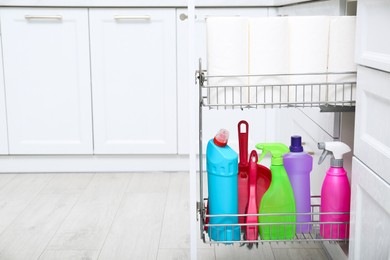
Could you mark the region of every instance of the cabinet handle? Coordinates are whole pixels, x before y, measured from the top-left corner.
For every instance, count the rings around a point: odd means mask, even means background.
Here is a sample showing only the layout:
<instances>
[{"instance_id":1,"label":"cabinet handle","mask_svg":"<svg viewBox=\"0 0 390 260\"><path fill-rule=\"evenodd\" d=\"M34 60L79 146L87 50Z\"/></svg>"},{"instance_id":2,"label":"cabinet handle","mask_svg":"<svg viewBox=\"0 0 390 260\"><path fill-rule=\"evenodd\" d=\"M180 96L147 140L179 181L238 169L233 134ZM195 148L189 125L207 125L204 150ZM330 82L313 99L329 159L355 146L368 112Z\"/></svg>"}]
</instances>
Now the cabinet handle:
<instances>
[{"instance_id":1,"label":"cabinet handle","mask_svg":"<svg viewBox=\"0 0 390 260\"><path fill-rule=\"evenodd\" d=\"M151 16L145 15L136 16L124 15L114 15L114 19L117 20L143 20L147 21L151 20Z\"/></svg>"},{"instance_id":2,"label":"cabinet handle","mask_svg":"<svg viewBox=\"0 0 390 260\"><path fill-rule=\"evenodd\" d=\"M181 13L179 17L181 21L185 21L184 20L188 19L188 15L187 15L183 13L182 14Z\"/></svg>"},{"instance_id":3,"label":"cabinet handle","mask_svg":"<svg viewBox=\"0 0 390 260\"><path fill-rule=\"evenodd\" d=\"M179 17L180 20L183 21L187 20L188 19L188 15L184 13L181 13ZM195 15L195 19L199 18L197 17L199 16Z\"/></svg>"},{"instance_id":4,"label":"cabinet handle","mask_svg":"<svg viewBox=\"0 0 390 260\"><path fill-rule=\"evenodd\" d=\"M30 20L62 20L62 15L25 15L25 19Z\"/></svg>"}]
</instances>

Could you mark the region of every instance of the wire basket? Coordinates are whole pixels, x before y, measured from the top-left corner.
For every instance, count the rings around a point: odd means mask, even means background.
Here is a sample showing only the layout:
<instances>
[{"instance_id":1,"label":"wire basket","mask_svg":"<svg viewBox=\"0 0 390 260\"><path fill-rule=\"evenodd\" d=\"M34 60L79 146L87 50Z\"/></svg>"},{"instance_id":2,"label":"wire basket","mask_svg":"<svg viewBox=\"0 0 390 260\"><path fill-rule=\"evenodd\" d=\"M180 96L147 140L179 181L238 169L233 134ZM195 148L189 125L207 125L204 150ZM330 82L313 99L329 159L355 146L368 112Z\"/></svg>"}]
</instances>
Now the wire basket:
<instances>
[{"instance_id":1,"label":"wire basket","mask_svg":"<svg viewBox=\"0 0 390 260\"><path fill-rule=\"evenodd\" d=\"M286 213L264 214L228 214L214 215L206 214L207 210L207 206L203 210L199 210L201 218L201 237L205 243L214 244L254 243L275 242L294 242L298 243L307 242L321 242L325 241L334 242L348 242L349 232L349 221L320 221L321 215L341 215L345 216L349 219L349 212L320 212L320 196L312 196L311 201L311 212L307 213ZM243 223L233 224L210 224L209 220L213 218L236 218L240 216L249 216L278 217L298 216L300 215L309 215L311 220L307 222L281 222L247 224ZM246 240L244 229L248 226L257 226L259 229L259 235L257 239L253 240ZM289 234L292 229L299 230L303 225L308 232L294 232L294 234ZM211 229L218 229L217 235L211 239L209 235ZM261 233L268 233L269 239L264 239ZM234 234L234 232L239 232L239 234ZM228 238L238 238L239 239L230 239ZM276 233L275 237L271 236Z\"/></svg>"},{"instance_id":2,"label":"wire basket","mask_svg":"<svg viewBox=\"0 0 390 260\"><path fill-rule=\"evenodd\" d=\"M200 88L199 92L201 106L213 109L225 109L268 108L307 107L320 107L322 111L329 112L341 112L354 111L355 107L356 91L356 72L338 72L316 73L274 74L250 75L208 75L207 70L203 70L200 61L199 69L196 73L196 77ZM250 82L258 82L254 85Z\"/></svg>"}]
</instances>

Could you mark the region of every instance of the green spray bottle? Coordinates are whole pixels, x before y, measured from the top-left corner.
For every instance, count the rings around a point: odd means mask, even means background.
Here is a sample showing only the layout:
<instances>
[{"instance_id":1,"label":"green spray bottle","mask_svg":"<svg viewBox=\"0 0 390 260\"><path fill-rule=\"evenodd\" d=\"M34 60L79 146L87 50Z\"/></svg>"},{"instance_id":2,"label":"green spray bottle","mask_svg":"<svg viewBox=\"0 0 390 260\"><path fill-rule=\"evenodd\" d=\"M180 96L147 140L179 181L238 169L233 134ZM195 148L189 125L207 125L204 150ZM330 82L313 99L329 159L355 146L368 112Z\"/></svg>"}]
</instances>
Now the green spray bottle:
<instances>
[{"instance_id":1,"label":"green spray bottle","mask_svg":"<svg viewBox=\"0 0 390 260\"><path fill-rule=\"evenodd\" d=\"M258 218L259 223L260 235L263 240L281 240L292 239L295 235L296 210L294 194L290 181L283 164L283 155L289 152L289 148L285 145L280 143L258 143L255 148L263 151L258 161L260 162L268 152L272 155L270 171L271 169L272 178L270 186L263 196L259 206L259 214L270 214L268 215L260 215ZM267 223L276 223L274 224L265 224Z\"/></svg>"}]
</instances>

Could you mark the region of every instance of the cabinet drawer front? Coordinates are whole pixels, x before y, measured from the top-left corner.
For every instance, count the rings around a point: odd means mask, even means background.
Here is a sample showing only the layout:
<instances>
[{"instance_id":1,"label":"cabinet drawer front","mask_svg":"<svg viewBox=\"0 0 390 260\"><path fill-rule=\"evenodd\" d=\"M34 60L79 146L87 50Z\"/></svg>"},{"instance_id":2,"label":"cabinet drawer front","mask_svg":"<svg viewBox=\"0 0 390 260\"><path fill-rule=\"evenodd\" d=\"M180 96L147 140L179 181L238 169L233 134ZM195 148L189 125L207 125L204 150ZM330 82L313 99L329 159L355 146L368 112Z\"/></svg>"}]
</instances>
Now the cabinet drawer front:
<instances>
[{"instance_id":1,"label":"cabinet drawer front","mask_svg":"<svg viewBox=\"0 0 390 260\"><path fill-rule=\"evenodd\" d=\"M389 183L390 181L390 128L390 121L389 117L390 111L390 74L383 72L359 66L358 71L357 101L356 110L355 135L355 155Z\"/></svg>"},{"instance_id":2,"label":"cabinet drawer front","mask_svg":"<svg viewBox=\"0 0 390 260\"><path fill-rule=\"evenodd\" d=\"M88 9L47 8L1 8L1 19L5 84L6 91L10 154L92 154L92 126L89 57L88 28Z\"/></svg>"},{"instance_id":3,"label":"cabinet drawer front","mask_svg":"<svg viewBox=\"0 0 390 260\"><path fill-rule=\"evenodd\" d=\"M90 33L91 41L94 132L94 148L96 154L165 154L177 152L176 91L176 48L175 9L158 9L148 8L144 9L116 8L112 9L90 9Z\"/></svg>"},{"instance_id":4,"label":"cabinet drawer front","mask_svg":"<svg viewBox=\"0 0 390 260\"><path fill-rule=\"evenodd\" d=\"M353 161L352 188L351 211L351 226L349 255L349 259L388 259L390 252L389 243L390 245L390 185L384 181L354 156Z\"/></svg>"},{"instance_id":5,"label":"cabinet drawer front","mask_svg":"<svg viewBox=\"0 0 390 260\"><path fill-rule=\"evenodd\" d=\"M390 35L388 32L388 26L390 23L390 1L386 0L358 0L357 21L357 51L356 55L358 64L367 66L390 72Z\"/></svg>"}]
</instances>

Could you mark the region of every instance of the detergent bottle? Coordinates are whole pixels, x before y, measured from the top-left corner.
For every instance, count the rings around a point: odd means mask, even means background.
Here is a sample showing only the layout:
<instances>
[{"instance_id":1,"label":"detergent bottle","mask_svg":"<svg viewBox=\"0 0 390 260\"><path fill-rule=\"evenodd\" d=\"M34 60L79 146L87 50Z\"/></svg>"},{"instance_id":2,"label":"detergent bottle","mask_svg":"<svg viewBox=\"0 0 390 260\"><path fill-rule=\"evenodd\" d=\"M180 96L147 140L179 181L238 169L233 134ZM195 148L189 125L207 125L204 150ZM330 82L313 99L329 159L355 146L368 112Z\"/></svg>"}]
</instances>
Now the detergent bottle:
<instances>
[{"instance_id":1,"label":"detergent bottle","mask_svg":"<svg viewBox=\"0 0 390 260\"><path fill-rule=\"evenodd\" d=\"M329 239L341 239L348 238L349 232L350 192L351 194L347 173L343 167L343 155L351 151L350 147L344 143L340 142L322 142L318 144L318 148L324 150L319 160L320 165L328 154L332 155L331 160L330 167L326 173L321 192L320 221L320 235L324 238ZM327 222L330 224L323 224Z\"/></svg>"},{"instance_id":2,"label":"detergent bottle","mask_svg":"<svg viewBox=\"0 0 390 260\"><path fill-rule=\"evenodd\" d=\"M260 162L268 152L272 155L270 171L272 176L270 186L263 196L259 206L259 214L270 214L268 215L260 215L258 219L259 223L260 235L263 240L279 240L292 239L295 235L296 209L294 195L292 187L285 169L283 165L283 154L290 152L286 145L278 143L261 143L256 145L256 148L263 151L258 161Z\"/></svg>"},{"instance_id":3,"label":"detergent bottle","mask_svg":"<svg viewBox=\"0 0 390 260\"><path fill-rule=\"evenodd\" d=\"M211 239L217 241L233 241L240 240L240 227L236 225L238 222L238 216L220 216L214 217L211 215L231 215L238 214L238 188L237 184L238 168L238 154L227 145L229 133L226 129L221 129L214 138L208 142L206 153L206 164L208 176L208 191L209 195L208 202L208 208L210 216L209 220L209 224L218 224L218 226L209 226L208 232Z\"/></svg>"},{"instance_id":4,"label":"detergent bottle","mask_svg":"<svg viewBox=\"0 0 390 260\"><path fill-rule=\"evenodd\" d=\"M283 162L289 178L292 187L294 192L294 196L296 205L296 214L297 212L296 221L297 221L296 230L297 233L307 233L311 231L311 203L310 180L310 173L312 169L313 163L313 159L310 155L303 151L301 140L301 136L296 135L291 137L291 141L290 152L283 156Z\"/></svg>"}]
</instances>

